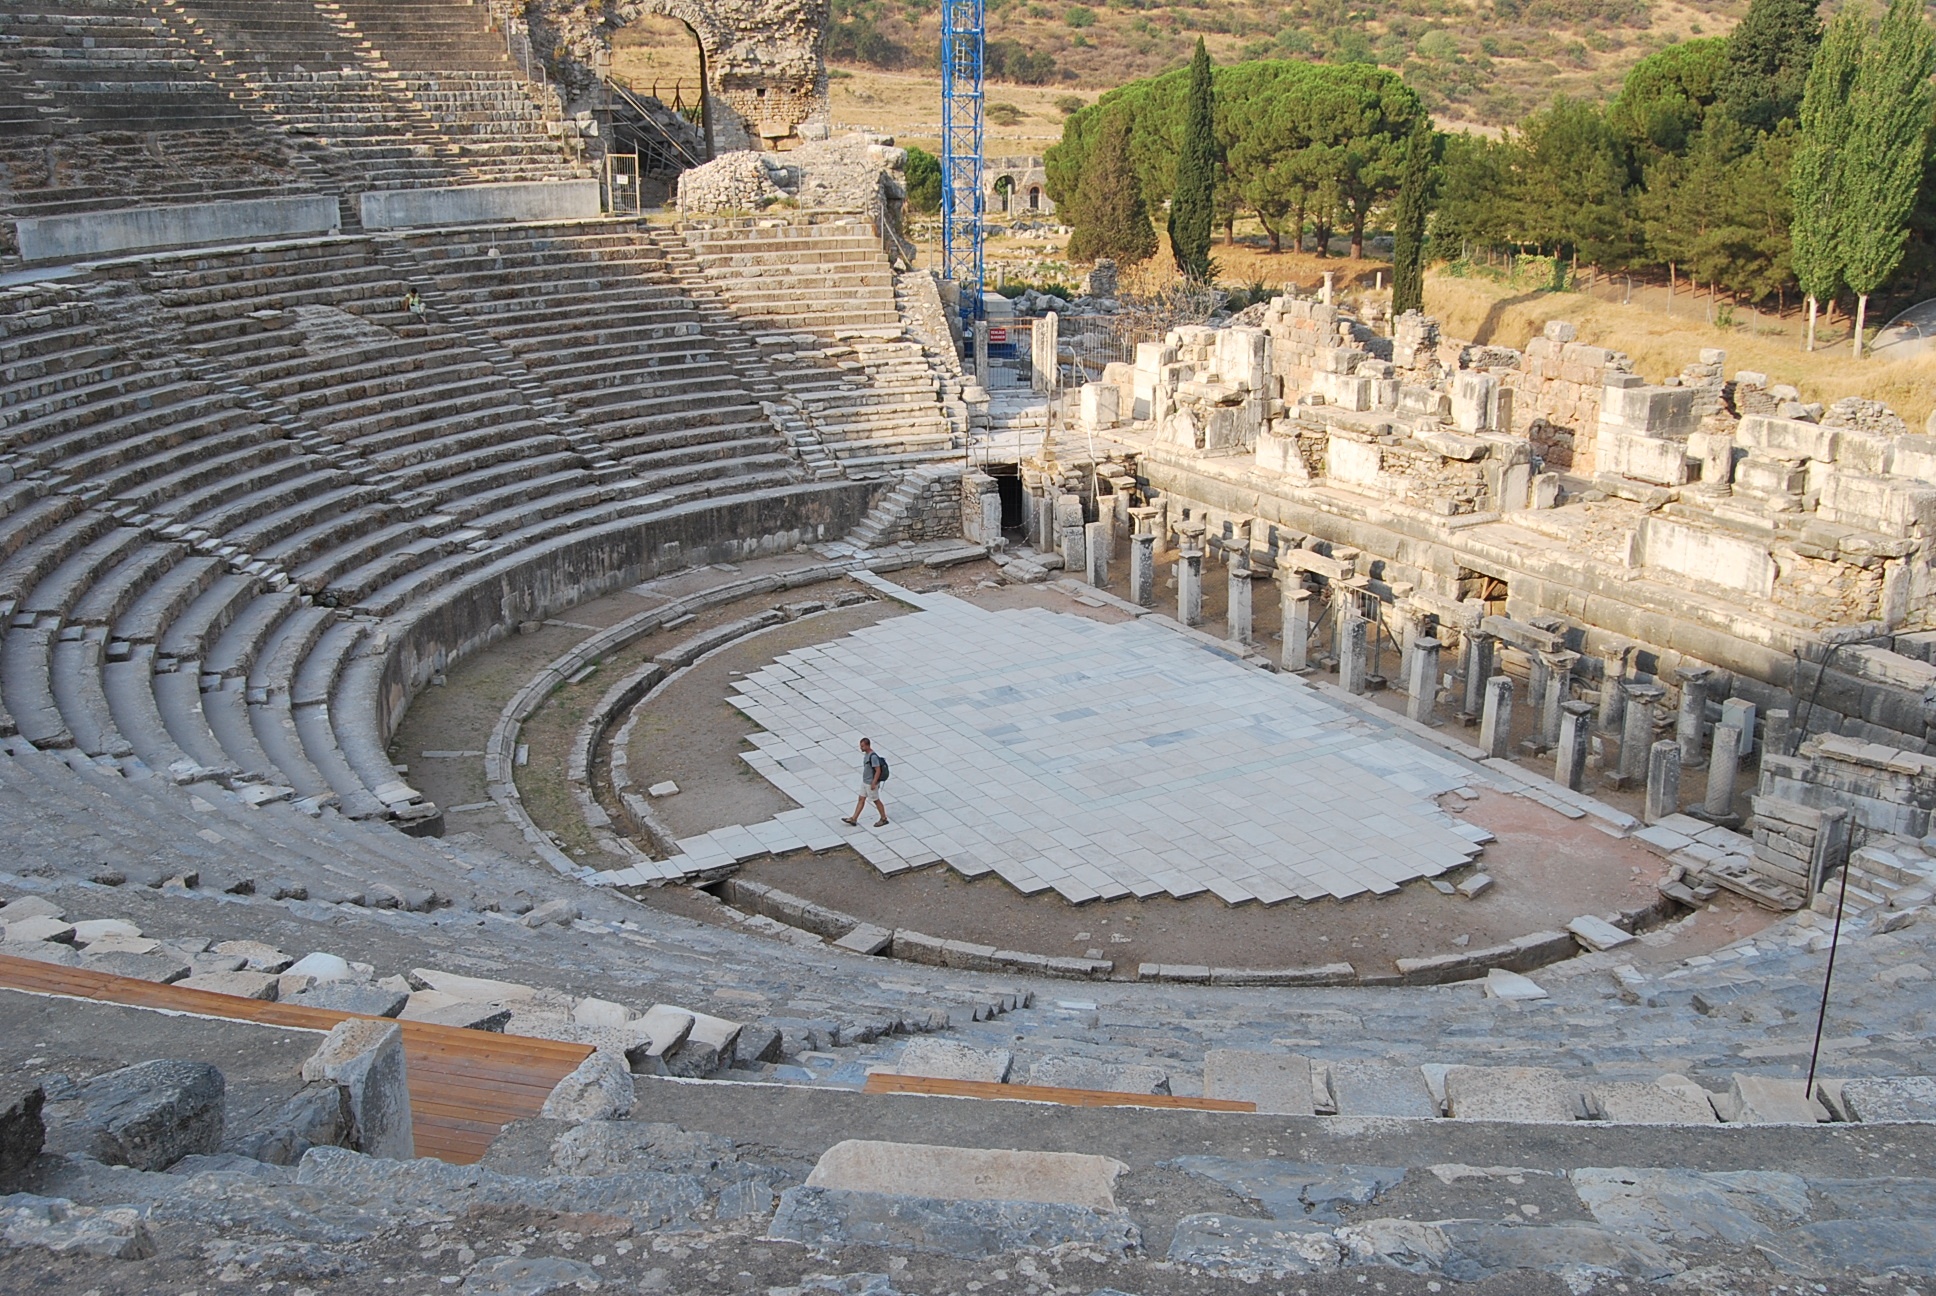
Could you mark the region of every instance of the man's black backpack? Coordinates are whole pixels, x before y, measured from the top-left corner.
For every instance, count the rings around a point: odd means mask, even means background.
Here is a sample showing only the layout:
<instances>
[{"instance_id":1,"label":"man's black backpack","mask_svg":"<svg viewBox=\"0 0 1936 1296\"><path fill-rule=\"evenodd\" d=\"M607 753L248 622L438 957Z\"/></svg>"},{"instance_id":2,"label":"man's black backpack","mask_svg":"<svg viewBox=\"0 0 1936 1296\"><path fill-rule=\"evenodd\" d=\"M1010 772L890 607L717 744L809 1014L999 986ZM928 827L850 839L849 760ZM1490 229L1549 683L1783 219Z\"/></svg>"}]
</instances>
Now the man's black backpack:
<instances>
[{"instance_id":1,"label":"man's black backpack","mask_svg":"<svg viewBox=\"0 0 1936 1296\"><path fill-rule=\"evenodd\" d=\"M889 765L886 759L878 753L871 753L870 759L878 771L876 786L883 784L889 779L890 774Z\"/></svg>"}]
</instances>

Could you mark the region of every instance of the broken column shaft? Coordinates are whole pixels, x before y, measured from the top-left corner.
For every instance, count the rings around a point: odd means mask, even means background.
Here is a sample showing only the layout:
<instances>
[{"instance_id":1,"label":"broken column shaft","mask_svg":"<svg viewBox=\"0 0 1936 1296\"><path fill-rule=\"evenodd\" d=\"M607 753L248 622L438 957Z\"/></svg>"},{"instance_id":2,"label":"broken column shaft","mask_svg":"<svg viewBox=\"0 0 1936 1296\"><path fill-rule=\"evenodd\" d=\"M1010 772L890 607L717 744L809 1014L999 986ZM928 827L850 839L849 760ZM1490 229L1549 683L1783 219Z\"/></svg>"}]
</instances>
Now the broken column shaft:
<instances>
[{"instance_id":1,"label":"broken column shaft","mask_svg":"<svg viewBox=\"0 0 1936 1296\"><path fill-rule=\"evenodd\" d=\"M1513 686L1510 678L1502 674L1490 677L1485 683L1480 738L1480 745L1491 759L1505 759L1509 753Z\"/></svg>"},{"instance_id":2,"label":"broken column shaft","mask_svg":"<svg viewBox=\"0 0 1936 1296\"><path fill-rule=\"evenodd\" d=\"M1679 812L1680 748L1673 740L1663 739L1653 744L1648 753L1645 800L1642 818L1648 823L1654 823Z\"/></svg>"},{"instance_id":3,"label":"broken column shaft","mask_svg":"<svg viewBox=\"0 0 1936 1296\"><path fill-rule=\"evenodd\" d=\"M1408 702L1408 717L1417 723L1430 724L1435 722L1435 706L1439 683L1439 658L1440 644L1437 639L1427 637L1414 640L1411 662L1413 672L1407 682L1410 695Z\"/></svg>"},{"instance_id":4,"label":"broken column shaft","mask_svg":"<svg viewBox=\"0 0 1936 1296\"><path fill-rule=\"evenodd\" d=\"M1555 780L1571 790L1579 791L1583 785L1588 755L1593 705L1582 701L1570 701L1563 704L1561 729L1556 749Z\"/></svg>"},{"instance_id":5,"label":"broken column shaft","mask_svg":"<svg viewBox=\"0 0 1936 1296\"><path fill-rule=\"evenodd\" d=\"M1702 741L1708 685L1712 670L1705 667L1685 667L1675 670L1676 677L1682 682L1675 729L1675 735L1683 763L1691 764L1700 758L1703 748Z\"/></svg>"}]
</instances>

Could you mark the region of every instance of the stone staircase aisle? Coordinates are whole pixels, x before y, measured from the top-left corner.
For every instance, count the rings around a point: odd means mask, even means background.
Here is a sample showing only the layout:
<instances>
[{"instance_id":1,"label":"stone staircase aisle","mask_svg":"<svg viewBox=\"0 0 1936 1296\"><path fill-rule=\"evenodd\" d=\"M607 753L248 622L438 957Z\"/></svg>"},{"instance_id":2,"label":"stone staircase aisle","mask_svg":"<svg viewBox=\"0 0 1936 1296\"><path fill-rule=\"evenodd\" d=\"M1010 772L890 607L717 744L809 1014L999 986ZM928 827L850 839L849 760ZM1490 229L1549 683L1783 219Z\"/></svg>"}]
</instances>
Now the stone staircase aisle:
<instances>
[{"instance_id":1,"label":"stone staircase aisle","mask_svg":"<svg viewBox=\"0 0 1936 1296\"><path fill-rule=\"evenodd\" d=\"M680 231L696 270L728 309L742 321L770 367L784 376L787 395L822 444L850 476L875 476L914 464L956 458L965 442L966 414L958 380L942 371L921 341L904 325L892 270L871 226L855 217L828 221L730 220L687 223Z\"/></svg>"}]
</instances>

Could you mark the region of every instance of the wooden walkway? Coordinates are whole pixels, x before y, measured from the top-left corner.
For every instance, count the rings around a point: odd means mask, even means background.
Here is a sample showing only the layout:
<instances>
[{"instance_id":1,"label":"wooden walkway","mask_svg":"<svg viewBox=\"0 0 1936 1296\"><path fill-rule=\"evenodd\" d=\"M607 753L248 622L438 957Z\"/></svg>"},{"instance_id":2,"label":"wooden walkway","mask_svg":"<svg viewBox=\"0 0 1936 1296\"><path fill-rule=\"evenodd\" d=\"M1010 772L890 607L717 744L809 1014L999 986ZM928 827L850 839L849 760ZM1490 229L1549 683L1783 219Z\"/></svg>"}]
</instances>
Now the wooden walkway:
<instances>
[{"instance_id":1,"label":"wooden walkway","mask_svg":"<svg viewBox=\"0 0 1936 1296\"><path fill-rule=\"evenodd\" d=\"M1254 1102L1246 1101L1080 1089L1047 1086L956 1080L876 1072L868 1076L863 1091L870 1094L911 1094L1050 1103L1086 1107L1118 1106L1251 1113L1257 1110Z\"/></svg>"},{"instance_id":2,"label":"wooden walkway","mask_svg":"<svg viewBox=\"0 0 1936 1296\"><path fill-rule=\"evenodd\" d=\"M594 1051L590 1046L399 1020L403 1034L416 1154L459 1164L475 1163L507 1123L537 1115L552 1088ZM0 988L324 1033L356 1014L250 999L0 955Z\"/></svg>"}]
</instances>

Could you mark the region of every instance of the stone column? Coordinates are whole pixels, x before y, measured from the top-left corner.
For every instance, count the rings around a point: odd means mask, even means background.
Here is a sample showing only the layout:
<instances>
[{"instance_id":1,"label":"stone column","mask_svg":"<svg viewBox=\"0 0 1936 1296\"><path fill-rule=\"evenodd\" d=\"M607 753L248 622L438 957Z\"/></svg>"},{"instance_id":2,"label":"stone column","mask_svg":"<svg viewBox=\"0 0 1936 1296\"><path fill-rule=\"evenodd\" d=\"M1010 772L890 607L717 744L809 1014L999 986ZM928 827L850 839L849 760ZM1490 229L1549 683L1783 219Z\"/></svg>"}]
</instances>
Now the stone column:
<instances>
[{"instance_id":1,"label":"stone column","mask_svg":"<svg viewBox=\"0 0 1936 1296\"><path fill-rule=\"evenodd\" d=\"M1105 521L1085 524L1084 533L1087 567L1086 578L1088 583L1099 588L1107 585L1109 550L1107 531L1110 524Z\"/></svg>"},{"instance_id":2,"label":"stone column","mask_svg":"<svg viewBox=\"0 0 1936 1296\"><path fill-rule=\"evenodd\" d=\"M1739 763L1742 734L1738 728L1724 724L1716 728L1711 748L1705 797L1698 813L1699 817L1714 823L1732 826L1737 820L1732 808Z\"/></svg>"},{"instance_id":3,"label":"stone column","mask_svg":"<svg viewBox=\"0 0 1936 1296\"><path fill-rule=\"evenodd\" d=\"M1664 694L1658 686L1638 681L1626 681L1621 686L1625 696L1620 755L1614 785L1621 788L1639 787L1646 777L1648 748L1652 741L1654 705Z\"/></svg>"},{"instance_id":4,"label":"stone column","mask_svg":"<svg viewBox=\"0 0 1936 1296\"><path fill-rule=\"evenodd\" d=\"M1682 761L1691 764L1701 757L1707 686L1713 670L1706 667L1682 667L1675 671L1676 678L1682 683L1675 732Z\"/></svg>"},{"instance_id":5,"label":"stone column","mask_svg":"<svg viewBox=\"0 0 1936 1296\"><path fill-rule=\"evenodd\" d=\"M1763 751L1785 756L1789 754L1789 745L1792 739L1792 715L1787 709L1771 709L1763 718Z\"/></svg>"},{"instance_id":6,"label":"stone column","mask_svg":"<svg viewBox=\"0 0 1936 1296\"><path fill-rule=\"evenodd\" d=\"M1475 629L1467 629L1465 636L1463 659L1464 679L1460 719L1467 728L1479 723L1485 704L1485 689L1493 673L1493 637Z\"/></svg>"},{"instance_id":7,"label":"stone column","mask_svg":"<svg viewBox=\"0 0 1936 1296\"><path fill-rule=\"evenodd\" d=\"M1027 492L1025 504L1027 515L1025 519L1030 546L1043 555L1050 552L1055 542L1054 516L1055 494L1051 484L1037 473L1030 481L1030 475L1025 472L1025 485Z\"/></svg>"},{"instance_id":8,"label":"stone column","mask_svg":"<svg viewBox=\"0 0 1936 1296\"><path fill-rule=\"evenodd\" d=\"M1065 570L1070 577L1080 579L1087 575L1087 564L1085 533L1085 524L1077 521L1064 523L1061 527L1061 550Z\"/></svg>"},{"instance_id":9,"label":"stone column","mask_svg":"<svg viewBox=\"0 0 1936 1296\"><path fill-rule=\"evenodd\" d=\"M1322 287L1320 291L1320 300L1322 304L1329 305L1334 302L1334 272L1326 271L1323 275ZM1326 254L1324 249L1319 249L1320 255Z\"/></svg>"},{"instance_id":10,"label":"stone column","mask_svg":"<svg viewBox=\"0 0 1936 1296\"><path fill-rule=\"evenodd\" d=\"M1227 638L1240 645L1249 646L1253 640L1253 596L1252 583L1253 573L1246 556L1240 550L1234 557L1227 576Z\"/></svg>"},{"instance_id":11,"label":"stone column","mask_svg":"<svg viewBox=\"0 0 1936 1296\"><path fill-rule=\"evenodd\" d=\"M1414 640L1412 655L1412 672L1407 684L1409 692L1408 715L1415 723L1435 724L1434 712L1439 684L1439 640L1427 637Z\"/></svg>"},{"instance_id":12,"label":"stone column","mask_svg":"<svg viewBox=\"0 0 1936 1296\"><path fill-rule=\"evenodd\" d=\"M1592 716L1595 709L1593 705L1582 701L1568 701L1562 705L1562 724L1556 751L1555 780L1571 790L1578 791L1582 788L1586 768Z\"/></svg>"},{"instance_id":13,"label":"stone column","mask_svg":"<svg viewBox=\"0 0 1936 1296\"><path fill-rule=\"evenodd\" d=\"M989 325L985 319L979 319L974 322L973 333L973 372L976 382L985 388L988 386L989 372Z\"/></svg>"},{"instance_id":14,"label":"stone column","mask_svg":"<svg viewBox=\"0 0 1936 1296\"><path fill-rule=\"evenodd\" d=\"M1202 605L1201 586L1203 558L1202 529L1200 525L1191 530L1179 532L1179 558L1176 568L1178 592L1178 620L1185 626L1196 626L1202 620Z\"/></svg>"},{"instance_id":15,"label":"stone column","mask_svg":"<svg viewBox=\"0 0 1936 1296\"><path fill-rule=\"evenodd\" d=\"M1153 533L1140 531L1131 537L1130 566L1131 599L1138 605L1146 608L1155 606L1154 579L1154 546L1156 538Z\"/></svg>"},{"instance_id":16,"label":"stone column","mask_svg":"<svg viewBox=\"0 0 1936 1296\"><path fill-rule=\"evenodd\" d=\"M1569 699L1572 669L1579 657L1578 653L1566 649L1550 653L1542 653L1538 656L1547 668L1547 688L1541 700L1541 741L1547 749L1559 743L1563 704Z\"/></svg>"},{"instance_id":17,"label":"stone column","mask_svg":"<svg viewBox=\"0 0 1936 1296\"><path fill-rule=\"evenodd\" d=\"M1398 676L1400 687L1408 691L1411 687L1416 642L1428 632L1425 625L1426 618L1402 600L1392 603L1392 613L1397 622L1397 635L1400 657Z\"/></svg>"},{"instance_id":18,"label":"stone column","mask_svg":"<svg viewBox=\"0 0 1936 1296\"><path fill-rule=\"evenodd\" d=\"M1366 690L1366 668L1369 622L1352 612L1344 614L1340 637L1339 676L1341 686L1350 694L1363 694Z\"/></svg>"},{"instance_id":19,"label":"stone column","mask_svg":"<svg viewBox=\"0 0 1936 1296\"><path fill-rule=\"evenodd\" d=\"M1031 331L1031 385L1035 392L1052 395L1059 389L1059 318L1057 312L1050 312L1033 323Z\"/></svg>"},{"instance_id":20,"label":"stone column","mask_svg":"<svg viewBox=\"0 0 1936 1296\"><path fill-rule=\"evenodd\" d=\"M1307 650L1309 638L1312 594L1303 587L1298 573L1287 573L1282 585L1282 642L1280 664L1284 672L1301 673L1309 669Z\"/></svg>"},{"instance_id":21,"label":"stone column","mask_svg":"<svg viewBox=\"0 0 1936 1296\"><path fill-rule=\"evenodd\" d=\"M1720 725L1735 728L1739 737L1739 756L1744 757L1753 755L1756 711L1756 704L1741 698L1728 698L1721 703Z\"/></svg>"},{"instance_id":22,"label":"stone column","mask_svg":"<svg viewBox=\"0 0 1936 1296\"><path fill-rule=\"evenodd\" d=\"M1521 745L1522 755L1538 755L1544 753L1551 746L1543 738L1543 716L1546 697L1550 691L1551 669L1545 653L1533 650L1529 655L1527 702L1533 715L1532 733Z\"/></svg>"},{"instance_id":23,"label":"stone column","mask_svg":"<svg viewBox=\"0 0 1936 1296\"><path fill-rule=\"evenodd\" d=\"M1676 741L1663 739L1653 744L1648 752L1645 801L1642 818L1648 823L1654 823L1679 812L1679 781L1681 765L1680 749Z\"/></svg>"},{"instance_id":24,"label":"stone column","mask_svg":"<svg viewBox=\"0 0 1936 1296\"><path fill-rule=\"evenodd\" d=\"M1608 645L1603 654L1603 680L1600 695L1599 725L1603 730L1612 731L1620 726L1623 713L1624 694L1621 687L1630 672L1632 659L1636 651L1635 645L1619 642Z\"/></svg>"},{"instance_id":25,"label":"stone column","mask_svg":"<svg viewBox=\"0 0 1936 1296\"><path fill-rule=\"evenodd\" d=\"M1503 674L1491 676L1485 683L1480 745L1491 759L1505 759L1509 754L1513 687L1511 679Z\"/></svg>"}]
</instances>

